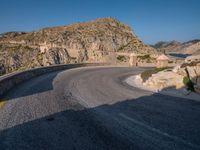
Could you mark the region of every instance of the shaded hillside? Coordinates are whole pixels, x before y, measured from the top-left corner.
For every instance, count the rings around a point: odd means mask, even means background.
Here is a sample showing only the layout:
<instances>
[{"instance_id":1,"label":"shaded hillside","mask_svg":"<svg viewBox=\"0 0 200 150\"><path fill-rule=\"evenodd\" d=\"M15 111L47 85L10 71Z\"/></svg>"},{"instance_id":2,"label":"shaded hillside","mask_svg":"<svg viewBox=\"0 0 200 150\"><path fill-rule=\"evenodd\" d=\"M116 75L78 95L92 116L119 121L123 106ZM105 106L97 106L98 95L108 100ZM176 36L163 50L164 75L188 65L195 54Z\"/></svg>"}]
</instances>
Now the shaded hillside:
<instances>
[{"instance_id":1,"label":"shaded hillside","mask_svg":"<svg viewBox=\"0 0 200 150\"><path fill-rule=\"evenodd\" d=\"M176 41L162 42L164 41L160 42L159 42L154 45L151 46L155 48L159 51L164 52L168 52L166 53L172 52L186 54L192 54L190 55L200 54L200 40L198 39L195 40L192 40L187 42L181 43Z\"/></svg>"}]
</instances>

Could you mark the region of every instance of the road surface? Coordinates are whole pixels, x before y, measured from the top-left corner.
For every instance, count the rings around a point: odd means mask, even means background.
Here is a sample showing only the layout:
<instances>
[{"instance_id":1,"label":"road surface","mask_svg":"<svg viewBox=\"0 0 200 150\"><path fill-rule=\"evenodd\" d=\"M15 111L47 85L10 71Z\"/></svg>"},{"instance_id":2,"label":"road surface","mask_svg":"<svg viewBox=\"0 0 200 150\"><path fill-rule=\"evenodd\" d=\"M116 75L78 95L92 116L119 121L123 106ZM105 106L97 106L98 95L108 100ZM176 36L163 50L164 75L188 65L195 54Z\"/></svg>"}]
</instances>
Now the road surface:
<instances>
[{"instance_id":1,"label":"road surface","mask_svg":"<svg viewBox=\"0 0 200 150\"><path fill-rule=\"evenodd\" d=\"M46 74L32 79L17 86L5 95L3 99L5 104L0 107L0 150L11 150L16 149L23 150L43 150L60 149L74 150L78 149L85 150L96 150L118 149L123 150L127 149L140 150L171 150L176 149L180 150L189 149L200 149L200 102L156 94L128 86L124 81L127 76L140 73L145 68L108 67L85 67Z\"/></svg>"}]
</instances>

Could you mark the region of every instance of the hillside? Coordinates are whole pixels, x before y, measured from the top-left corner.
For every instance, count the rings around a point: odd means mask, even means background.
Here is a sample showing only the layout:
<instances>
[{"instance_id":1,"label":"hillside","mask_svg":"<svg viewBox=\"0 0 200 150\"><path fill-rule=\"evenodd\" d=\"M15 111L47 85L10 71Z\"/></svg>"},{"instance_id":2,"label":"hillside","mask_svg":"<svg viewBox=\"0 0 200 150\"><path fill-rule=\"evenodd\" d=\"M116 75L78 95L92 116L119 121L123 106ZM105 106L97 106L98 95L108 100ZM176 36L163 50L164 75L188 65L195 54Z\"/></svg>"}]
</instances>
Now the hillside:
<instances>
[{"instance_id":1,"label":"hillside","mask_svg":"<svg viewBox=\"0 0 200 150\"><path fill-rule=\"evenodd\" d=\"M130 27L112 18L105 18L92 21L80 23L72 24L71 25L46 28L37 31L29 32L11 32L5 33L0 35L0 74L11 72L18 70L23 70L28 68L32 68L42 66L47 66L57 64L77 63L82 62L108 62L112 60L111 57L117 53L115 52L133 52L141 54L156 54L156 50L144 44L138 38L133 32Z\"/></svg>"},{"instance_id":2,"label":"hillside","mask_svg":"<svg viewBox=\"0 0 200 150\"><path fill-rule=\"evenodd\" d=\"M156 43L157 44L153 45L151 46L155 48L159 51L164 52L164 51L168 53L172 52L176 53L189 54L193 55L198 54L200 54L200 40L196 39L197 40L194 40L182 43L176 41L172 41L164 42L164 41Z\"/></svg>"}]
</instances>

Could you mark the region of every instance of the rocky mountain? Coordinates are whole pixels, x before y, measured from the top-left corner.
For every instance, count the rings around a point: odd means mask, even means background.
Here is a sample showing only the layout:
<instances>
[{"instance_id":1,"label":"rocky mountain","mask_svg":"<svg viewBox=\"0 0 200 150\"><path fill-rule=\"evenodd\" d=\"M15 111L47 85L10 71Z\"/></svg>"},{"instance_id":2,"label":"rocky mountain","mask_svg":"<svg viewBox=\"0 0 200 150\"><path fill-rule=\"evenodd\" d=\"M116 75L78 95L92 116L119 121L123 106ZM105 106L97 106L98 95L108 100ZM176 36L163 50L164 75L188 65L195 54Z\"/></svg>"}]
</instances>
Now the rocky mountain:
<instances>
[{"instance_id":1,"label":"rocky mountain","mask_svg":"<svg viewBox=\"0 0 200 150\"><path fill-rule=\"evenodd\" d=\"M151 45L155 48L162 48L173 47L181 45L181 43L176 41L161 41L159 42L154 45Z\"/></svg>"},{"instance_id":2,"label":"rocky mountain","mask_svg":"<svg viewBox=\"0 0 200 150\"><path fill-rule=\"evenodd\" d=\"M77 63L84 62L108 62L113 60L116 56L118 52L133 52L141 54L155 54L157 53L155 49L151 47L144 44L138 38L133 32L130 27L112 18L105 18L92 21L80 23L73 24L71 25L46 28L37 31L29 32L11 32L5 33L0 35L0 72L1 74L24 69L37 67L42 66L47 66L57 64Z\"/></svg>"},{"instance_id":3,"label":"rocky mountain","mask_svg":"<svg viewBox=\"0 0 200 150\"><path fill-rule=\"evenodd\" d=\"M197 55L195 54L200 54L200 40L196 39L197 40L194 40L182 43L176 41L172 41L164 42L164 41L156 43L155 45L152 45L152 47L156 48L158 51L165 52L169 53L170 52L186 54Z\"/></svg>"}]
</instances>

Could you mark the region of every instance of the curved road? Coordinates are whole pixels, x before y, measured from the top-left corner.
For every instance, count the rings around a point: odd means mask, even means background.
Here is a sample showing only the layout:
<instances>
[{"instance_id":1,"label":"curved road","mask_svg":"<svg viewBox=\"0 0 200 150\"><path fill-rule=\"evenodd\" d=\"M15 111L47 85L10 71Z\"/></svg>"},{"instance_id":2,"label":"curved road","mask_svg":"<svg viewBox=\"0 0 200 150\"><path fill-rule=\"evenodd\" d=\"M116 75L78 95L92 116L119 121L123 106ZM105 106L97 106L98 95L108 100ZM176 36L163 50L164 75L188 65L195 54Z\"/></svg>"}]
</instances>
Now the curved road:
<instances>
[{"instance_id":1,"label":"curved road","mask_svg":"<svg viewBox=\"0 0 200 150\"><path fill-rule=\"evenodd\" d=\"M32 79L17 86L4 96L5 105L0 110L0 149L5 150L22 149L26 150L41 149L60 149L74 150L79 149L83 150L108 149L118 149L122 150L129 149L137 149L156 150L165 149L169 150L178 149L182 150L187 149L200 149L200 102L156 94L128 86L124 81L127 76L140 73L144 68L108 67L85 67L46 74Z\"/></svg>"}]
</instances>

